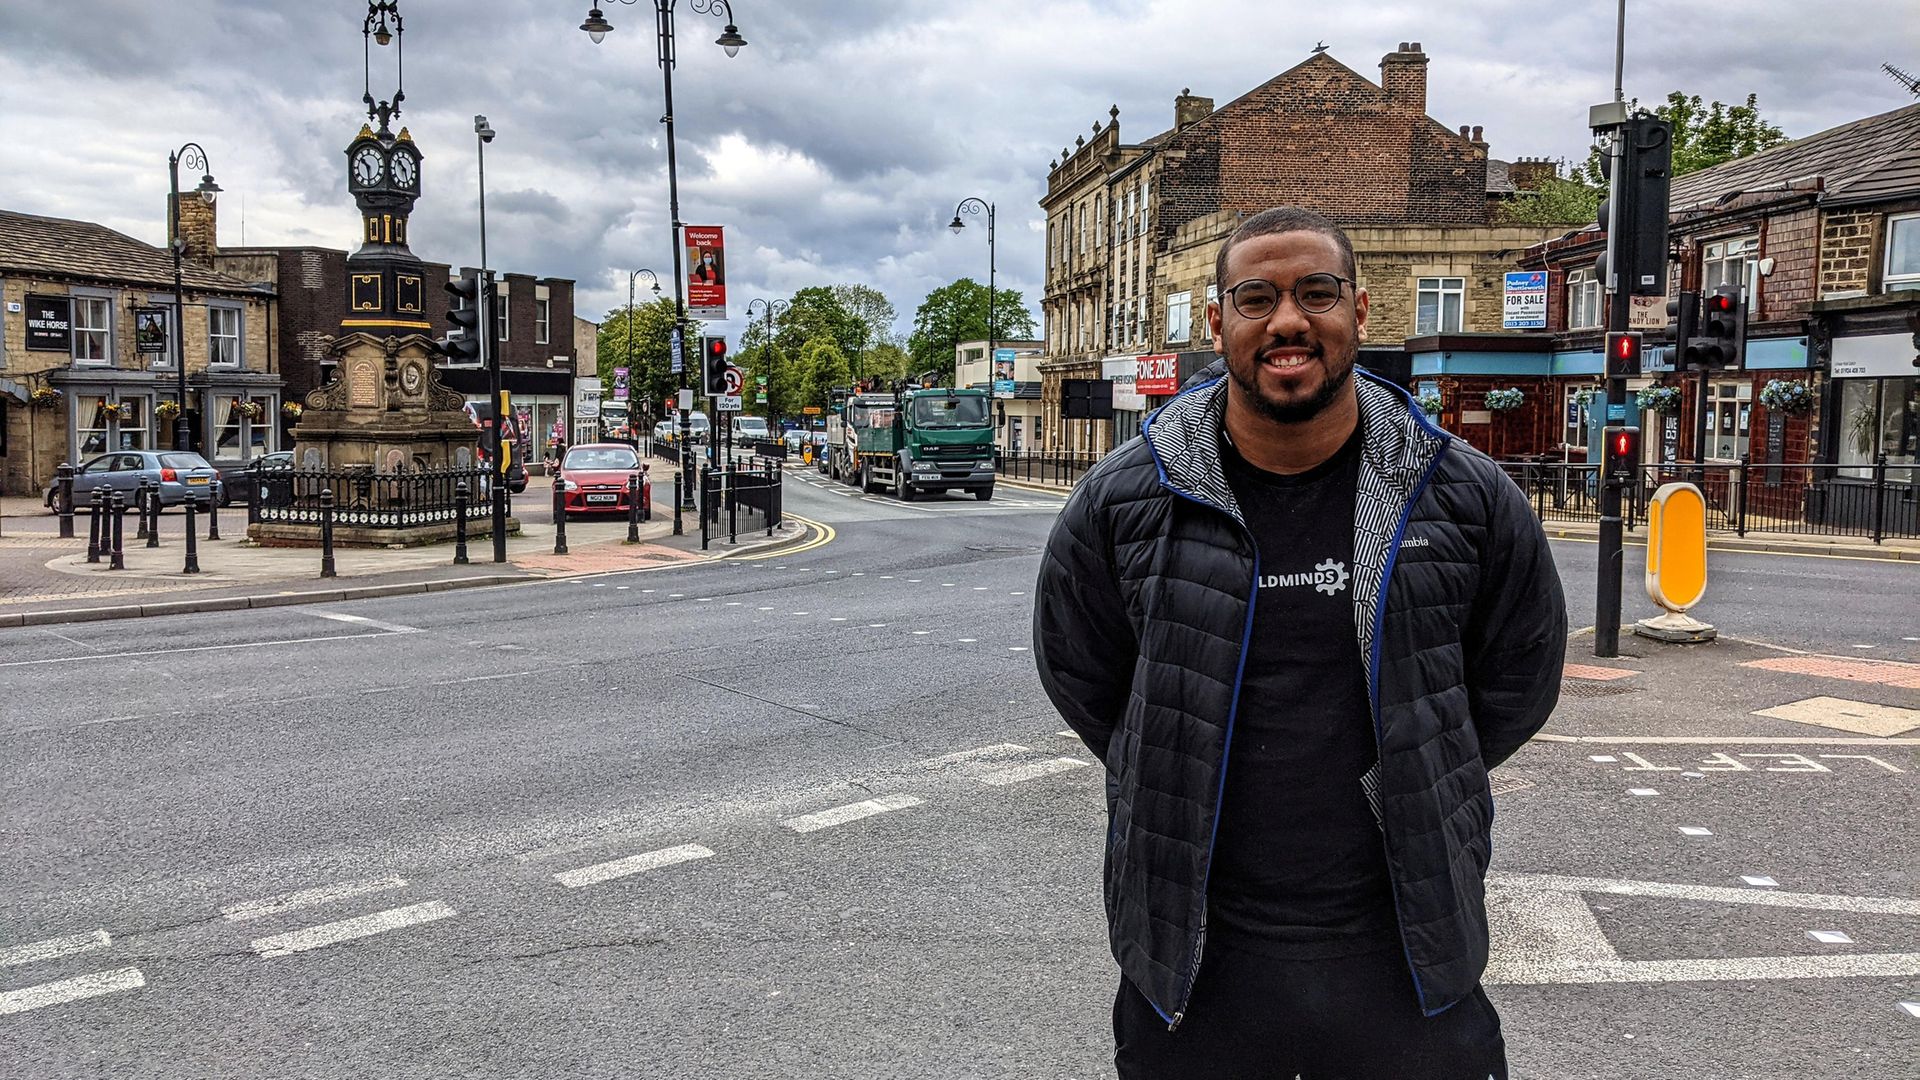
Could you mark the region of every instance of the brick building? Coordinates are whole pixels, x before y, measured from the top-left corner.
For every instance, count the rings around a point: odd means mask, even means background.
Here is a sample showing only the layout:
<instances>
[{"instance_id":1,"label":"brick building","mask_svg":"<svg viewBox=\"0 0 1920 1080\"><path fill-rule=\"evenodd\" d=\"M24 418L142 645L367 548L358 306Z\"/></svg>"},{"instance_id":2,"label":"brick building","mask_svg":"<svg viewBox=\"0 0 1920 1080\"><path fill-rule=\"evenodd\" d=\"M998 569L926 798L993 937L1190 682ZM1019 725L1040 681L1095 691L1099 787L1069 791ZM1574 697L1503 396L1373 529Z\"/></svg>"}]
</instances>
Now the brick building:
<instances>
[{"instance_id":1,"label":"brick building","mask_svg":"<svg viewBox=\"0 0 1920 1080\"><path fill-rule=\"evenodd\" d=\"M1048 217L1042 400L1048 449L1099 452L1137 432L1140 419L1189 375L1214 359L1204 311L1217 295L1213 272L1218 247L1244 217L1287 203L1323 212L1347 229L1355 245L1359 280L1371 293L1370 338L1361 362L1397 380L1410 374L1402 339L1424 333L1500 327L1503 276L1519 251L1560 230L1503 224L1499 203L1553 169L1547 162L1491 162L1481 127L1446 128L1426 114L1427 55L1414 42L1383 56L1377 85L1322 51L1216 110L1213 100L1184 90L1174 100L1174 127L1136 145L1122 141L1117 109L1052 164L1043 205ZM1057 422L1062 378L1128 378L1135 386L1117 397L1115 424Z\"/></svg>"},{"instance_id":2,"label":"brick building","mask_svg":"<svg viewBox=\"0 0 1920 1080\"><path fill-rule=\"evenodd\" d=\"M175 349L184 357L187 379L185 408L193 449L223 466L279 449L282 394L273 323L276 313L272 283L219 272L208 265L214 237L213 208L191 196L181 203L181 232L186 241L179 315L185 333L176 328L172 254L95 223L0 211L0 425L0 492L11 495L38 493L62 461L79 465L111 451L168 449L174 445L175 418L180 408Z\"/></svg>"}]
</instances>

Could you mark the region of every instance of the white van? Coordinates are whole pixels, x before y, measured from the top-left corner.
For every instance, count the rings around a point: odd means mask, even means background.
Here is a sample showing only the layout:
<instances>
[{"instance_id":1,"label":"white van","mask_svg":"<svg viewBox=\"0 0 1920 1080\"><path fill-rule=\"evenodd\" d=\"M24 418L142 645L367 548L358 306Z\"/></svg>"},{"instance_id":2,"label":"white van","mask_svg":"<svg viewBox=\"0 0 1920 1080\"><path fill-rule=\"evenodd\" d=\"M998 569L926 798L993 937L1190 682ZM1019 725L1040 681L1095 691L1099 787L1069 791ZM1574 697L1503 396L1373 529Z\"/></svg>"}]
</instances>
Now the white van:
<instances>
[{"instance_id":1,"label":"white van","mask_svg":"<svg viewBox=\"0 0 1920 1080\"><path fill-rule=\"evenodd\" d=\"M731 421L733 443L738 447L755 441L770 439L771 435L767 420L763 417L736 415Z\"/></svg>"}]
</instances>

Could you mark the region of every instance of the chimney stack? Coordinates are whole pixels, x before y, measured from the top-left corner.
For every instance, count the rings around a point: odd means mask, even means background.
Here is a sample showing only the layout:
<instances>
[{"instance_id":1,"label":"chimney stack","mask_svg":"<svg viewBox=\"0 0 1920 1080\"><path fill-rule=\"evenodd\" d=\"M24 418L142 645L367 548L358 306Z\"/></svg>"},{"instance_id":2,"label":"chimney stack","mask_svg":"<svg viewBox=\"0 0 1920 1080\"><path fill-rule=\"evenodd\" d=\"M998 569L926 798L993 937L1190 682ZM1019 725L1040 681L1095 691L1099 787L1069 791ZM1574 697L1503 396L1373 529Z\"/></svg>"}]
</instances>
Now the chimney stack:
<instances>
[{"instance_id":1,"label":"chimney stack","mask_svg":"<svg viewBox=\"0 0 1920 1080\"><path fill-rule=\"evenodd\" d=\"M1397 50L1384 56L1380 63L1382 88L1386 91L1390 109L1398 113L1416 116L1426 115L1427 73L1428 56L1422 51L1420 42L1400 42Z\"/></svg>"},{"instance_id":2,"label":"chimney stack","mask_svg":"<svg viewBox=\"0 0 1920 1080\"><path fill-rule=\"evenodd\" d=\"M213 256L218 253L216 207L206 202L196 192L188 191L180 194L178 219L180 234L184 239L183 258L209 265ZM171 242L174 218L171 212L168 217L169 237ZM168 195L170 211L172 197Z\"/></svg>"},{"instance_id":3,"label":"chimney stack","mask_svg":"<svg viewBox=\"0 0 1920 1080\"><path fill-rule=\"evenodd\" d=\"M1509 178L1517 190L1537 190L1543 186L1546 180L1554 178L1557 174L1555 163L1544 158L1524 158L1509 164Z\"/></svg>"},{"instance_id":4,"label":"chimney stack","mask_svg":"<svg viewBox=\"0 0 1920 1080\"><path fill-rule=\"evenodd\" d=\"M1182 129L1210 115L1214 110L1214 102L1212 98L1192 95L1190 88L1183 88L1182 93L1175 98L1175 129Z\"/></svg>"}]
</instances>

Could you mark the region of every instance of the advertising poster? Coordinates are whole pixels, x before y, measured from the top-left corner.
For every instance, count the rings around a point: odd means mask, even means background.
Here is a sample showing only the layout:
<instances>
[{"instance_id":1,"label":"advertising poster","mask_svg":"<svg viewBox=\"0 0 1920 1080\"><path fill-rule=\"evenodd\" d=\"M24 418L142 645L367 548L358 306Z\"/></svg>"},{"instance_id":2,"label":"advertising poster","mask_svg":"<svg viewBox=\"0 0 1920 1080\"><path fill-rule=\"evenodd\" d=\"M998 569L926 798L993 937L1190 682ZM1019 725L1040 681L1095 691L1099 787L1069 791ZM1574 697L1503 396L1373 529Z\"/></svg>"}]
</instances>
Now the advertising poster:
<instances>
[{"instance_id":1,"label":"advertising poster","mask_svg":"<svg viewBox=\"0 0 1920 1080\"><path fill-rule=\"evenodd\" d=\"M992 381L993 397L998 398L1013 398L1016 392L1015 378L1016 350L1009 349L996 349L993 362Z\"/></svg>"},{"instance_id":2,"label":"advertising poster","mask_svg":"<svg viewBox=\"0 0 1920 1080\"><path fill-rule=\"evenodd\" d=\"M1179 386L1177 353L1145 355L1138 358L1135 391L1144 396L1165 396L1177 394Z\"/></svg>"},{"instance_id":3,"label":"advertising poster","mask_svg":"<svg viewBox=\"0 0 1920 1080\"><path fill-rule=\"evenodd\" d=\"M626 400L629 396L629 369L625 367L616 367L612 369L613 379L613 399L618 400Z\"/></svg>"},{"instance_id":4,"label":"advertising poster","mask_svg":"<svg viewBox=\"0 0 1920 1080\"><path fill-rule=\"evenodd\" d=\"M1547 299L1547 274L1543 271L1505 273L1504 281L1503 329L1539 329L1546 327Z\"/></svg>"},{"instance_id":5,"label":"advertising poster","mask_svg":"<svg viewBox=\"0 0 1920 1080\"><path fill-rule=\"evenodd\" d=\"M685 226L683 231L685 239L688 282L688 315L696 320L723 321L727 319L726 288L726 271L724 253L723 226Z\"/></svg>"}]
</instances>

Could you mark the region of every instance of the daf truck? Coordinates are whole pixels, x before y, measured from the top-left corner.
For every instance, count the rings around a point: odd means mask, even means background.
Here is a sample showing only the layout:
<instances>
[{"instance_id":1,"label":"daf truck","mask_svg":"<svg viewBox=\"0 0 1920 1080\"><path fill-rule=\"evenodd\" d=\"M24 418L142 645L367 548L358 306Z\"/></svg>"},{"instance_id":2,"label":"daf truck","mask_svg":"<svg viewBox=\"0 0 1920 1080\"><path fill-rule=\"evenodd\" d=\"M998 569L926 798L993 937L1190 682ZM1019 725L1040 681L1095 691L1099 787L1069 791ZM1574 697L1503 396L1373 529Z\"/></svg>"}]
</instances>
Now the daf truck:
<instances>
[{"instance_id":1,"label":"daf truck","mask_svg":"<svg viewBox=\"0 0 1920 1080\"><path fill-rule=\"evenodd\" d=\"M829 419L829 475L869 492L888 491L906 502L923 493L970 490L981 502L992 499L995 477L994 436L990 397L982 390L910 387L894 393L858 393L849 395Z\"/></svg>"}]
</instances>

